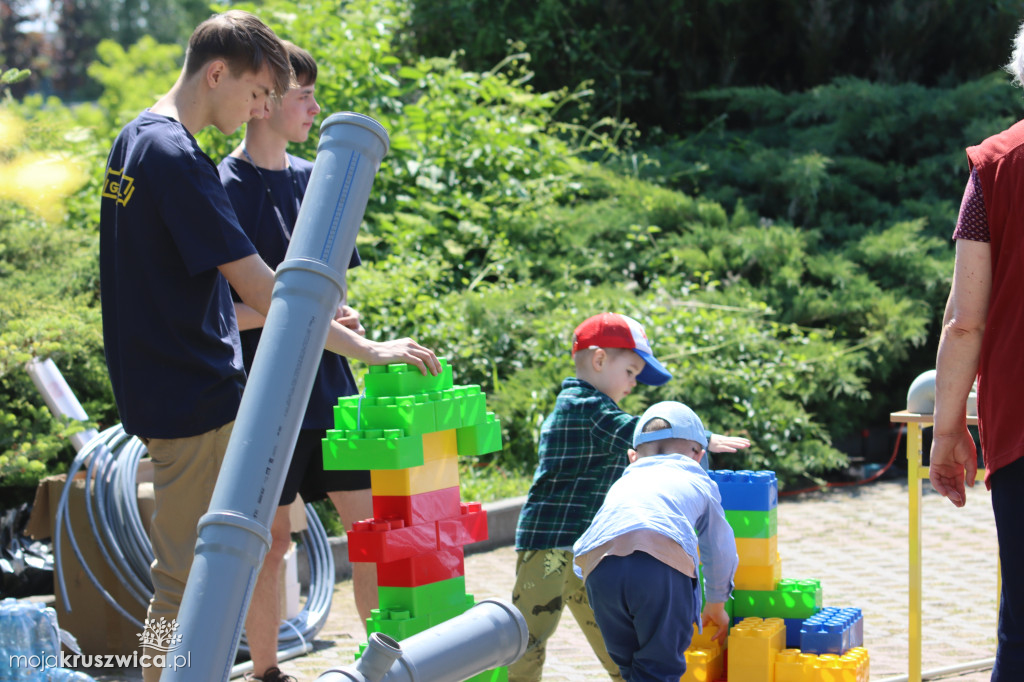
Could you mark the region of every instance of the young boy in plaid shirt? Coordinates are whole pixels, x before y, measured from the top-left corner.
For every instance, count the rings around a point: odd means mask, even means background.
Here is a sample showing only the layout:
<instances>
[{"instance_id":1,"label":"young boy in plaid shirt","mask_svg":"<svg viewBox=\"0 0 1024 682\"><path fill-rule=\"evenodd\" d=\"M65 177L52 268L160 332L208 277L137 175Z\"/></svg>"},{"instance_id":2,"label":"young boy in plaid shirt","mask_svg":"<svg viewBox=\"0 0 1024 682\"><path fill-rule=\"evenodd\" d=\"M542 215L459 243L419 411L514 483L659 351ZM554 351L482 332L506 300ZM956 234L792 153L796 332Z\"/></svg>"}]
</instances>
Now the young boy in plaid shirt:
<instances>
[{"instance_id":1,"label":"young boy in plaid shirt","mask_svg":"<svg viewBox=\"0 0 1024 682\"><path fill-rule=\"evenodd\" d=\"M581 580L574 574L572 546L591 523L609 488L623 474L638 418L622 411L617 404L639 383L660 387L672 376L654 357L642 326L627 316L606 312L589 318L575 329L572 349L577 375L564 380L554 410L542 425L539 448L539 463L518 523L516 537L517 563L512 599L526 620L530 636L526 653L508 669L510 682L535 682L541 680L547 640L554 633L566 603L611 679L621 679L618 666L610 659ZM710 435L708 449L714 452L733 452L750 444L746 439Z\"/></svg>"}]
</instances>

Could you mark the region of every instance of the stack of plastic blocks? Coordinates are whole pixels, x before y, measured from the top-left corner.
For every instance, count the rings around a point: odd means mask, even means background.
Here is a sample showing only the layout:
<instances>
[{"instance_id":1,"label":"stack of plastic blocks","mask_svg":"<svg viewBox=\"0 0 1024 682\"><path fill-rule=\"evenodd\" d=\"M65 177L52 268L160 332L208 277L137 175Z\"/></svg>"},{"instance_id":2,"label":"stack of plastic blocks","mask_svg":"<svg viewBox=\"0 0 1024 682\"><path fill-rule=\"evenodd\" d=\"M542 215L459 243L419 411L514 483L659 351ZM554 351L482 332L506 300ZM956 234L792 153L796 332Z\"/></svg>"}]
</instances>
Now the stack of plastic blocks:
<instances>
[{"instance_id":1,"label":"stack of plastic blocks","mask_svg":"<svg viewBox=\"0 0 1024 682\"><path fill-rule=\"evenodd\" d=\"M774 472L730 471L721 470L709 472L717 484L722 497L726 518L735 534L739 564L735 577L736 590L769 591L774 589L781 578L781 559L778 551L777 530L778 487ZM744 616L761 614L735 614Z\"/></svg>"},{"instance_id":2,"label":"stack of plastic blocks","mask_svg":"<svg viewBox=\"0 0 1024 682\"><path fill-rule=\"evenodd\" d=\"M328 431L323 443L325 469L370 469L374 518L358 522L348 534L349 561L376 563L380 604L368 622L368 632L379 632L401 640L461 614L475 603L465 588L464 545L487 539L487 518L479 503L464 503L460 500L458 457L484 454L501 449L500 423L486 409L485 397L478 386L454 386L452 367L442 358L442 372L435 376L421 374L417 368L405 364L371 367L364 381L365 395L340 398L335 410L335 429ZM507 670L502 668L480 674L470 679L491 682L507 680Z\"/></svg>"},{"instance_id":3,"label":"stack of plastic blocks","mask_svg":"<svg viewBox=\"0 0 1024 682\"><path fill-rule=\"evenodd\" d=\"M785 625L781 618L745 618L731 628L728 638L728 682L775 682L775 672L776 660L780 652L784 650L786 636Z\"/></svg>"},{"instance_id":4,"label":"stack of plastic blocks","mask_svg":"<svg viewBox=\"0 0 1024 682\"><path fill-rule=\"evenodd\" d=\"M718 627L713 624L705 625L701 634L695 622L693 636L690 645L685 653L686 671L679 682L714 682L724 678L725 662L724 651L721 645L712 639L718 631Z\"/></svg>"},{"instance_id":5,"label":"stack of plastic blocks","mask_svg":"<svg viewBox=\"0 0 1024 682\"><path fill-rule=\"evenodd\" d=\"M780 652L776 659L775 670L775 682L869 682L870 672L869 656L867 650L861 647L851 649L842 655L828 654L819 655L804 653L797 649L787 649Z\"/></svg>"}]
</instances>

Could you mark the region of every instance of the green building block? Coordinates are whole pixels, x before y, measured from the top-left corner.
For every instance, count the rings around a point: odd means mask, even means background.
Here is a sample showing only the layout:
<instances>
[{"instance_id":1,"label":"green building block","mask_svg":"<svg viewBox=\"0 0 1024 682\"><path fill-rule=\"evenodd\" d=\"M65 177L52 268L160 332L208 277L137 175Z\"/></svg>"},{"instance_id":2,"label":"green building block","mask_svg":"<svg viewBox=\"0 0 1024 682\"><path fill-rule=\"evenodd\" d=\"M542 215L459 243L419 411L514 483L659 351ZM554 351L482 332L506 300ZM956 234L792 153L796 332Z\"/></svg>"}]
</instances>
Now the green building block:
<instances>
[{"instance_id":1,"label":"green building block","mask_svg":"<svg viewBox=\"0 0 1024 682\"><path fill-rule=\"evenodd\" d=\"M769 538L777 535L777 507L767 511L725 510L725 515L727 520L734 532L735 537L742 538Z\"/></svg>"},{"instance_id":2,"label":"green building block","mask_svg":"<svg viewBox=\"0 0 1024 682\"><path fill-rule=\"evenodd\" d=\"M334 420L334 425L336 430L358 430L360 427L359 421L361 396L347 396L338 399L338 404L333 408ZM362 397L362 404L366 405L369 400L376 400Z\"/></svg>"},{"instance_id":3,"label":"green building block","mask_svg":"<svg viewBox=\"0 0 1024 682\"><path fill-rule=\"evenodd\" d=\"M403 363L380 366L371 366L364 378L365 395L370 397L391 396L403 396L447 390L453 387L453 378L452 369L446 358L439 358L441 365L441 372L436 375L423 375L417 367Z\"/></svg>"},{"instance_id":4,"label":"green building block","mask_svg":"<svg viewBox=\"0 0 1024 682\"><path fill-rule=\"evenodd\" d=\"M823 601L820 580L800 580L784 579L779 582L776 589L770 591L734 590L733 595L734 602L732 614L734 618L758 617L763 618L777 617L787 619L806 619L821 610Z\"/></svg>"},{"instance_id":5,"label":"green building block","mask_svg":"<svg viewBox=\"0 0 1024 682\"><path fill-rule=\"evenodd\" d=\"M422 436L405 436L401 429L355 431L357 430L327 430L327 437L323 439L324 470L362 470L366 469L385 470L404 469L422 465L424 461Z\"/></svg>"},{"instance_id":6,"label":"green building block","mask_svg":"<svg viewBox=\"0 0 1024 682\"><path fill-rule=\"evenodd\" d=\"M462 398L459 403L461 420L461 425L474 425L486 421L486 398L479 385L463 385L454 387L454 390L460 394Z\"/></svg>"},{"instance_id":7,"label":"green building block","mask_svg":"<svg viewBox=\"0 0 1024 682\"><path fill-rule=\"evenodd\" d=\"M379 632L390 636L400 641L460 615L473 605L472 599L468 599L465 603L432 611L424 616L413 617L408 610L396 610L374 609L368 622L368 633Z\"/></svg>"},{"instance_id":8,"label":"green building block","mask_svg":"<svg viewBox=\"0 0 1024 682\"><path fill-rule=\"evenodd\" d=\"M435 392L428 394L435 411L436 431L456 429L462 426L461 413L459 406L461 399L461 394L453 389Z\"/></svg>"},{"instance_id":9,"label":"green building block","mask_svg":"<svg viewBox=\"0 0 1024 682\"><path fill-rule=\"evenodd\" d=\"M464 575L449 579L414 587L378 586L379 606L381 610L391 610L408 611L411 617L422 617L435 610L468 604L470 606L474 603L473 596L466 594Z\"/></svg>"},{"instance_id":10,"label":"green building block","mask_svg":"<svg viewBox=\"0 0 1024 682\"><path fill-rule=\"evenodd\" d=\"M467 682L508 682L508 675L507 668L501 667L480 673L472 677L468 678Z\"/></svg>"},{"instance_id":11,"label":"green building block","mask_svg":"<svg viewBox=\"0 0 1024 682\"><path fill-rule=\"evenodd\" d=\"M440 430L436 424L435 411L429 393L405 396L383 396L375 398L364 398L360 416L363 428L399 428L404 430L407 436L420 435Z\"/></svg>"},{"instance_id":12,"label":"green building block","mask_svg":"<svg viewBox=\"0 0 1024 682\"><path fill-rule=\"evenodd\" d=\"M498 451L502 447L500 422L498 422L493 413L487 412L485 421L475 424L462 427L456 430L458 451L460 456L476 456Z\"/></svg>"}]
</instances>

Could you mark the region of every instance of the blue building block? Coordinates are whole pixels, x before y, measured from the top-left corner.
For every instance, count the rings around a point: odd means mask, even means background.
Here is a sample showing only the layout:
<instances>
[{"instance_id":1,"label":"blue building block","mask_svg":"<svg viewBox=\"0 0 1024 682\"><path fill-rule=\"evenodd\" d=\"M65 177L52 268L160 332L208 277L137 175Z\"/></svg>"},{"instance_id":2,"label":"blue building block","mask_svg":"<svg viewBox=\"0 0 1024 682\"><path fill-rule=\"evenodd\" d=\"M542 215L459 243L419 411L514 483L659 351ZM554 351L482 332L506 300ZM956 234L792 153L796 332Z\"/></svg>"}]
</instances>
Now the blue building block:
<instances>
[{"instance_id":1,"label":"blue building block","mask_svg":"<svg viewBox=\"0 0 1024 682\"><path fill-rule=\"evenodd\" d=\"M815 615L805 620L800 632L800 650L805 653L818 654L834 654L841 655L850 649L863 645L863 617L860 609L850 608L825 607Z\"/></svg>"},{"instance_id":2,"label":"blue building block","mask_svg":"<svg viewBox=\"0 0 1024 682\"><path fill-rule=\"evenodd\" d=\"M775 473L771 471L749 471L711 470L708 475L718 484L724 510L769 511L777 507L778 497L778 487Z\"/></svg>"},{"instance_id":3,"label":"blue building block","mask_svg":"<svg viewBox=\"0 0 1024 682\"><path fill-rule=\"evenodd\" d=\"M786 629L786 648L793 649L800 649L800 635L805 619L799 618L785 618L784 622Z\"/></svg>"}]
</instances>

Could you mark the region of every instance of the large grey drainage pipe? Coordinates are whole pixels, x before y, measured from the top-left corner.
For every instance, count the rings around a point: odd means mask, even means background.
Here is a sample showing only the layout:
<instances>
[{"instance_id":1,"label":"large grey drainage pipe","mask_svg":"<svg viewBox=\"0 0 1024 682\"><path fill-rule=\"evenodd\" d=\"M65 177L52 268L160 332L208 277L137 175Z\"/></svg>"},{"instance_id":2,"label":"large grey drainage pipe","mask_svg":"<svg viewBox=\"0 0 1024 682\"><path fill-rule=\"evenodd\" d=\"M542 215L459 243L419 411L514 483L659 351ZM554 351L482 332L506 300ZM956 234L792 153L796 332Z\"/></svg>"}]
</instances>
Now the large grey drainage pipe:
<instances>
[{"instance_id":1,"label":"large grey drainage pipe","mask_svg":"<svg viewBox=\"0 0 1024 682\"><path fill-rule=\"evenodd\" d=\"M317 682L461 682L481 672L510 664L525 653L528 641L528 631L524 618L515 607L501 600L484 600L461 615L399 642L381 633L372 633L367 647L359 661L352 666L328 671L317 678Z\"/></svg>"},{"instance_id":2,"label":"large grey drainage pipe","mask_svg":"<svg viewBox=\"0 0 1024 682\"><path fill-rule=\"evenodd\" d=\"M377 170L390 145L387 131L372 118L348 112L330 116L322 125L316 160L286 256L276 271L271 304L208 512L200 519L195 555L178 616L180 640L173 653L189 655L187 667L164 669L162 681L228 680L255 579L271 541L269 531L332 318L341 299L348 264Z\"/></svg>"}]
</instances>

